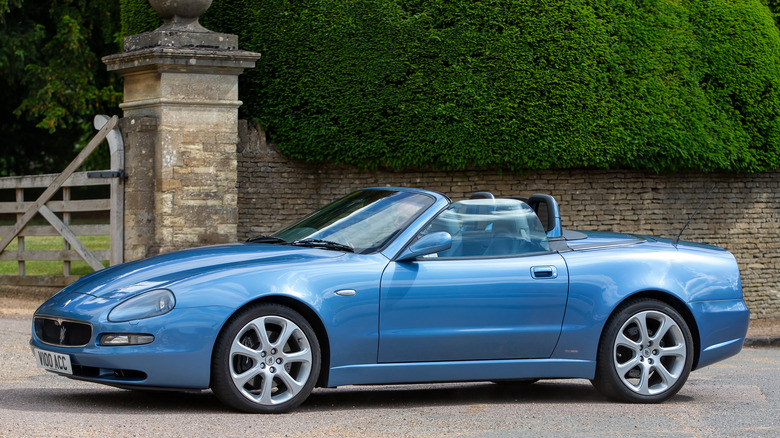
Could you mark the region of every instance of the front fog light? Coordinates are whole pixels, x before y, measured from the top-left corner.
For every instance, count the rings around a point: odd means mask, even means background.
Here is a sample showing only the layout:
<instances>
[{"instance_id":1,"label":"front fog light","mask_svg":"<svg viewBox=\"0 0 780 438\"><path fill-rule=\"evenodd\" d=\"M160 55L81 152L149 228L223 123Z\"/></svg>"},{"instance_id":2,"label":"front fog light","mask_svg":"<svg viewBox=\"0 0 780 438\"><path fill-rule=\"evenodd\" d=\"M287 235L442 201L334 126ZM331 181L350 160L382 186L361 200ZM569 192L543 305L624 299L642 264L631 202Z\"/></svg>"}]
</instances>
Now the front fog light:
<instances>
[{"instance_id":1,"label":"front fog light","mask_svg":"<svg viewBox=\"0 0 780 438\"><path fill-rule=\"evenodd\" d=\"M101 337L100 344L106 346L133 345L141 345L148 344L154 341L154 336L149 334L105 334Z\"/></svg>"},{"instance_id":2,"label":"front fog light","mask_svg":"<svg viewBox=\"0 0 780 438\"><path fill-rule=\"evenodd\" d=\"M108 320L112 322L122 322L153 317L163 315L171 311L175 305L175 297L171 291L164 289L158 289L156 290L148 291L129 299L118 305L109 313Z\"/></svg>"}]
</instances>

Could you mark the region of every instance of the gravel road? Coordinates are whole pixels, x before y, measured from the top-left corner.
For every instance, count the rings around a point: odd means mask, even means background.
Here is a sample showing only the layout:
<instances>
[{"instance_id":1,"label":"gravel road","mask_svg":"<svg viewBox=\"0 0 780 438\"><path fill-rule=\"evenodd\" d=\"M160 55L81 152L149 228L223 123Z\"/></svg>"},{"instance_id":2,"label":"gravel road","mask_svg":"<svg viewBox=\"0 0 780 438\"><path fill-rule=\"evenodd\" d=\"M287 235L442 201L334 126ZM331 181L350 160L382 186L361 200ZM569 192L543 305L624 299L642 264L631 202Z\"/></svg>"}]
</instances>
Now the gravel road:
<instances>
[{"instance_id":1,"label":"gravel road","mask_svg":"<svg viewBox=\"0 0 780 438\"><path fill-rule=\"evenodd\" d=\"M541 381L534 385L508 386L487 383L346 387L318 390L294 413L273 416L240 414L226 409L209 392L183 393L128 391L68 379L38 369L28 345L30 318L22 315L0 315L0 436L5 437L107 437L215 437L252 436L311 437L370 437L393 436L433 437L474 436L571 436L594 437L625 436L780 436L780 348L746 349L736 357L693 373L683 390L670 401L659 405L634 405L613 403L604 399L584 380Z\"/></svg>"}]
</instances>

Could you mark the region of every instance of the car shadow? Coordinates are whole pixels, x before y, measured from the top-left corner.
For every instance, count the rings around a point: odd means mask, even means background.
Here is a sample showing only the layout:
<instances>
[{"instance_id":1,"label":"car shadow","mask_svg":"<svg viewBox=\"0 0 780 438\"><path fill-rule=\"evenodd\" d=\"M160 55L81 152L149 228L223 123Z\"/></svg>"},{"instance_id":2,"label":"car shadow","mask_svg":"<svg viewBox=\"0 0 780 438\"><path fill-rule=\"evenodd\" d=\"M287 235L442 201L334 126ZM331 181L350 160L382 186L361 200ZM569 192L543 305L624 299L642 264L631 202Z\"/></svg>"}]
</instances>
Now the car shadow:
<instances>
[{"instance_id":1,"label":"car shadow","mask_svg":"<svg viewBox=\"0 0 780 438\"><path fill-rule=\"evenodd\" d=\"M175 413L194 413L225 412L226 408L213 395L210 391L192 392L126 390L100 386L93 388L32 388L0 390L0 396L4 409L35 412L82 413L86 412L111 414L121 411L123 415L146 414L150 412Z\"/></svg>"},{"instance_id":2,"label":"car shadow","mask_svg":"<svg viewBox=\"0 0 780 438\"><path fill-rule=\"evenodd\" d=\"M317 388L295 412L314 412L339 410L405 408L451 406L481 404L485 406L521 403L543 404L612 403L600 394L586 381L560 381L550 380L530 384L492 383L488 382L437 384L366 386L350 386L335 388ZM0 398L3 402L4 408L21 411L76 413L116 413L145 415L150 412L165 413L218 413L235 412L221 403L210 391L190 392L127 390L104 387L90 388L27 388L0 390ZM678 395L666 403L684 402L689 397Z\"/></svg>"},{"instance_id":3,"label":"car shadow","mask_svg":"<svg viewBox=\"0 0 780 438\"><path fill-rule=\"evenodd\" d=\"M518 403L562 403L609 402L586 381L551 381L532 383L498 383L484 382L441 384L365 386L352 386L333 389L317 388L298 410L314 411L348 409L373 409L447 406L478 404L492 405Z\"/></svg>"}]
</instances>

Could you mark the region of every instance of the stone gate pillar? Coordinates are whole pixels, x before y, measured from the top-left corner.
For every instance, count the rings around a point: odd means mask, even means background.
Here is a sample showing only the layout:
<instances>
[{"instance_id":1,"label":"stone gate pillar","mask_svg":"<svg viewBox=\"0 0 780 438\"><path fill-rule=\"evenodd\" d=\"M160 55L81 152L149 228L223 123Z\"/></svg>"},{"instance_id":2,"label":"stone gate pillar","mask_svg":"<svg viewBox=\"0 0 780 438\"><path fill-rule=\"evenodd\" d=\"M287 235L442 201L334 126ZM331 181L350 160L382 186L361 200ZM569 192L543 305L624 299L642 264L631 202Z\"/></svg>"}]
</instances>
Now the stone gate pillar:
<instances>
[{"instance_id":1,"label":"stone gate pillar","mask_svg":"<svg viewBox=\"0 0 780 438\"><path fill-rule=\"evenodd\" d=\"M125 138L127 175L125 209L125 260L132 260L187 247L235 241L237 230L237 174L238 108L242 102L238 100L238 77L246 68L253 68L260 55L238 49L237 36L209 31L198 24L198 17L211 5L211 0L172 1L168 0L149 0L165 21L156 31L125 37L123 52L102 58L109 71L117 71L124 79L124 103L120 105L125 117L121 124Z\"/></svg>"}]
</instances>

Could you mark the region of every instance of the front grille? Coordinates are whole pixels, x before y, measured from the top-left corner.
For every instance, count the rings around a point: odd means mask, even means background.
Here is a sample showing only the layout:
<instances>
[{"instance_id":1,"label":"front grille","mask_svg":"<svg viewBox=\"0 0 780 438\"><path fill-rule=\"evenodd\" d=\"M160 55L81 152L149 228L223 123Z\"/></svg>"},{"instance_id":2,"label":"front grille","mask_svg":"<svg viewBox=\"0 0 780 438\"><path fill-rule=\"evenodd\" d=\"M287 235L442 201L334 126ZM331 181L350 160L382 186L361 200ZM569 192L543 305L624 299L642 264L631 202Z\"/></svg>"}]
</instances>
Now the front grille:
<instances>
[{"instance_id":1,"label":"front grille","mask_svg":"<svg viewBox=\"0 0 780 438\"><path fill-rule=\"evenodd\" d=\"M82 322L46 317L34 317L34 329L37 337L43 342L50 345L75 347L78 346L84 346L88 344L92 333L92 328L90 324Z\"/></svg>"}]
</instances>

